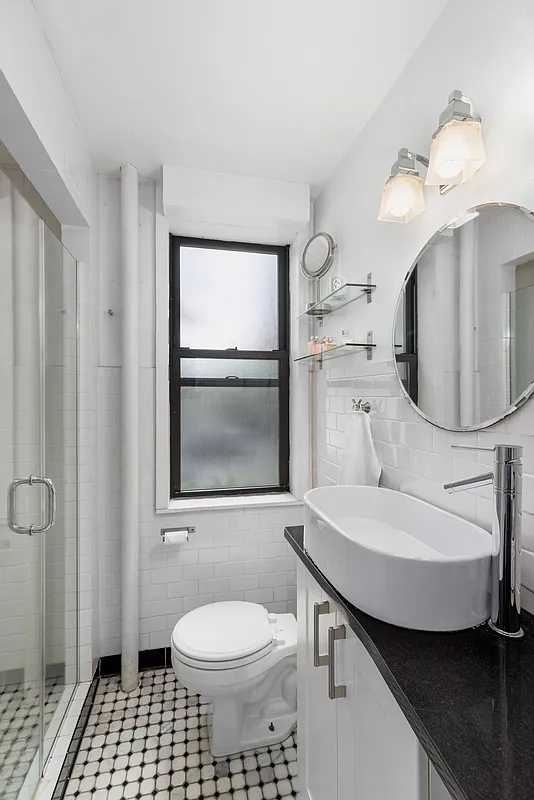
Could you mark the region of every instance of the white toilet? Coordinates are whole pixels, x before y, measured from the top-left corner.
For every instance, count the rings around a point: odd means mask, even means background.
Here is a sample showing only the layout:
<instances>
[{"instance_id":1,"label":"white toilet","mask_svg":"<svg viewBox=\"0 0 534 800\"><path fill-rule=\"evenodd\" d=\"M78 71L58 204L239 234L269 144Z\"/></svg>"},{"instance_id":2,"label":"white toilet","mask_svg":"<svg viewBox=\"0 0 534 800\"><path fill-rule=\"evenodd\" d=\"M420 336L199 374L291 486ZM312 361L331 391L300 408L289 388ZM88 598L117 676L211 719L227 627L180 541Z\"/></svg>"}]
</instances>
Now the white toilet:
<instances>
[{"instance_id":1,"label":"white toilet","mask_svg":"<svg viewBox=\"0 0 534 800\"><path fill-rule=\"evenodd\" d=\"M201 607L186 614L175 626L171 640L172 663L177 678L188 690L203 695L212 703L211 751L215 757L226 756L257 747L279 743L289 736L296 724L296 647L297 641L296 618L291 614L270 614L262 605L246 602L222 602Z\"/></svg>"}]
</instances>

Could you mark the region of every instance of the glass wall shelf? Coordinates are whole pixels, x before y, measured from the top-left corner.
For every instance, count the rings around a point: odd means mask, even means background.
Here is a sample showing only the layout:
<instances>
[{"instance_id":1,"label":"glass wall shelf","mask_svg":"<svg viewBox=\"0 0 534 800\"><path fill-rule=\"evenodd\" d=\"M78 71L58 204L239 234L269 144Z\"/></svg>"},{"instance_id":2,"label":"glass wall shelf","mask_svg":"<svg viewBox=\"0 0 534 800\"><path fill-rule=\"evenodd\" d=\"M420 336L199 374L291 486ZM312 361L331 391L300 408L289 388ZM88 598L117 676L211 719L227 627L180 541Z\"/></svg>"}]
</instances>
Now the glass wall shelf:
<instances>
[{"instance_id":1,"label":"glass wall shelf","mask_svg":"<svg viewBox=\"0 0 534 800\"><path fill-rule=\"evenodd\" d=\"M366 295L369 303L371 294L377 285L369 282L364 284L354 283L346 283L341 287L327 295L315 303L308 305L308 307L295 318L298 319L309 316L321 319L355 300L359 297Z\"/></svg>"},{"instance_id":2,"label":"glass wall shelf","mask_svg":"<svg viewBox=\"0 0 534 800\"><path fill-rule=\"evenodd\" d=\"M298 357L294 359L295 362L306 361L321 361L342 356L360 349L366 350L368 353L368 357L372 353L372 349L376 347L376 344L370 342L368 343L357 343L343 344L331 349L322 351L318 353L308 354Z\"/></svg>"}]
</instances>

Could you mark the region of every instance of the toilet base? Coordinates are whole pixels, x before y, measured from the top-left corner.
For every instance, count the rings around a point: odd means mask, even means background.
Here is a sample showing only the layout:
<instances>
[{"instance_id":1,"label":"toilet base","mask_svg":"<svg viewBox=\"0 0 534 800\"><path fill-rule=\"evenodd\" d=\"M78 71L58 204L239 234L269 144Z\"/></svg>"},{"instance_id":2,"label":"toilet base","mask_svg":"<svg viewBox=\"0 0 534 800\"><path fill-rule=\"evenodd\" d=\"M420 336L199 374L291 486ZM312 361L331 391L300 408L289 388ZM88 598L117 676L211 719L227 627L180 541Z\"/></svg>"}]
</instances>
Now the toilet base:
<instances>
[{"instance_id":1,"label":"toilet base","mask_svg":"<svg viewBox=\"0 0 534 800\"><path fill-rule=\"evenodd\" d=\"M230 752L224 746L221 752L213 745L212 732L212 728L210 728L210 751L215 758L223 758L237 756L247 751L269 746L280 744L288 738L296 728L297 721L295 715L289 715L287 719L278 720L275 733L269 732L269 736L266 736L263 721L258 720L258 725L256 729L248 731L249 735L244 737L240 746L237 750Z\"/></svg>"},{"instance_id":2,"label":"toilet base","mask_svg":"<svg viewBox=\"0 0 534 800\"><path fill-rule=\"evenodd\" d=\"M226 696L212 698L212 723L210 729L210 744L213 757L225 757L264 746L268 746L282 742L289 736L296 726L297 721L296 704L296 670L295 659L290 657L281 663L250 692L245 692L240 696Z\"/></svg>"}]
</instances>

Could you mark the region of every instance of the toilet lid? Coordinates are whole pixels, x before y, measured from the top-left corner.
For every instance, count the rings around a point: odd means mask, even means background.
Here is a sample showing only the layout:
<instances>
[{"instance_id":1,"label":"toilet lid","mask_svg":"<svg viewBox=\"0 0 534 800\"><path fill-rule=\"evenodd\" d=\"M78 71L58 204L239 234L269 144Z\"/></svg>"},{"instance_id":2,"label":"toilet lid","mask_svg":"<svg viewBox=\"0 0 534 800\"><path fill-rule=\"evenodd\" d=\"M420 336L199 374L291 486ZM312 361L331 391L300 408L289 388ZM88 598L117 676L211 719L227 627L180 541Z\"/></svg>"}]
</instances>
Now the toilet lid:
<instances>
[{"instance_id":1,"label":"toilet lid","mask_svg":"<svg viewBox=\"0 0 534 800\"><path fill-rule=\"evenodd\" d=\"M217 662L234 660L246 657L264 648L272 642L274 630L270 623L268 612L263 606L252 603L235 601L211 604L193 610L180 619L173 630L172 643L176 650L193 659L208 662Z\"/></svg>"}]
</instances>

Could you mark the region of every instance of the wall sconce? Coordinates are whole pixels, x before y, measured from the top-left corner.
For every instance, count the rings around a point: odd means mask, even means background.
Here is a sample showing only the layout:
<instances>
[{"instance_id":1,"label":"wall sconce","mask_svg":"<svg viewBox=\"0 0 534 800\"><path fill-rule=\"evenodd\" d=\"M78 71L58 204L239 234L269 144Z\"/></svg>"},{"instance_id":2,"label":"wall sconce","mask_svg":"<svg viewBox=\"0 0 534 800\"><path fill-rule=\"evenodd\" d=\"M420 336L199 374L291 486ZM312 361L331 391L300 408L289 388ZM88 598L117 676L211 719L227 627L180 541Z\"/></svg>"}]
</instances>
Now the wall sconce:
<instances>
[{"instance_id":1,"label":"wall sconce","mask_svg":"<svg viewBox=\"0 0 534 800\"><path fill-rule=\"evenodd\" d=\"M423 212L425 208L425 202L423 188L423 182L416 165L417 161L428 168L429 161L425 157L403 148L398 151L398 159L392 166L390 176L382 191L382 200L378 220L404 223L408 222Z\"/></svg>"},{"instance_id":2,"label":"wall sconce","mask_svg":"<svg viewBox=\"0 0 534 800\"><path fill-rule=\"evenodd\" d=\"M439 129L434 133L430 153L429 165L425 184L430 185L440 185L442 193L451 187L465 182L484 164L486 157L483 141L481 118L475 115L472 101L456 89L449 97L449 104L439 117Z\"/></svg>"}]
</instances>

